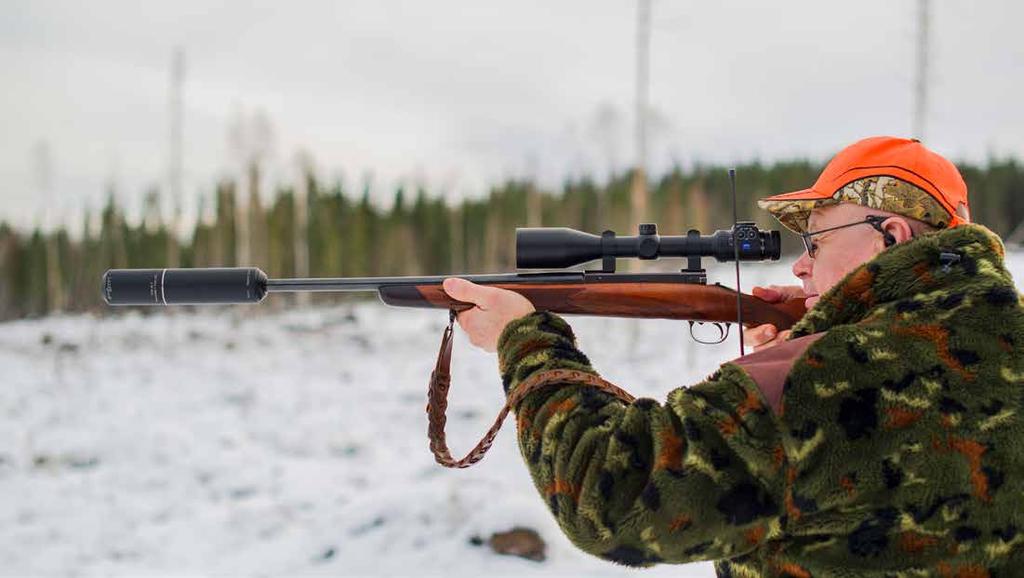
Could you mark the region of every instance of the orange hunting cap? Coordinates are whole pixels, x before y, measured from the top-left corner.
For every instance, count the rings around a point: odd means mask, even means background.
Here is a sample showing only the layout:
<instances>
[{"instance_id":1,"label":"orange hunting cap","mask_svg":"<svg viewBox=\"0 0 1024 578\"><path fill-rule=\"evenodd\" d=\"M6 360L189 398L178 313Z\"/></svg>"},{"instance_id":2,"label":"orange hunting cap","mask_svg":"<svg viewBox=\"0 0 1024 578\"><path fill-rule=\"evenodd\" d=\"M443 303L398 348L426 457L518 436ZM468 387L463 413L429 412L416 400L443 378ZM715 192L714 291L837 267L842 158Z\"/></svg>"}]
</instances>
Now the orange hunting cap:
<instances>
[{"instance_id":1,"label":"orange hunting cap","mask_svg":"<svg viewBox=\"0 0 1024 578\"><path fill-rule=\"evenodd\" d=\"M918 219L940 228L954 227L971 221L966 184L953 163L922 145L917 139L878 136L861 140L840 151L828 164L812 187L802 190L768 197L757 201L760 207L767 210L788 228L798 233L805 231L810 212L813 208L843 202L852 202Z\"/></svg>"}]
</instances>

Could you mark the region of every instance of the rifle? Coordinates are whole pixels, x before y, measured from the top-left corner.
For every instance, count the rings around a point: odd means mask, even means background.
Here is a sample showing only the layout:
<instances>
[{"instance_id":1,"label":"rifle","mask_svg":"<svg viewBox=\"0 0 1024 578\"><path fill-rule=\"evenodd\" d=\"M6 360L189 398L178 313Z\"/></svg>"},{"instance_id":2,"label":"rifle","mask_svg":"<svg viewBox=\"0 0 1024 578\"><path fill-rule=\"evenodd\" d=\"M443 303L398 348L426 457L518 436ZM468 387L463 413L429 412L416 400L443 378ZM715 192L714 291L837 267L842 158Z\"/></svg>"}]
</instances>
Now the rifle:
<instances>
[{"instance_id":1,"label":"rifle","mask_svg":"<svg viewBox=\"0 0 1024 578\"><path fill-rule=\"evenodd\" d=\"M722 331L721 324L770 323L783 331L804 315L803 299L795 298L775 305L718 284L709 285L700 259L707 256L725 262L778 260L782 251L779 231L760 231L753 222L736 222L730 230L719 230L708 236L691 229L685 236L660 236L654 224L640 224L638 235L618 237L613 231L605 231L599 236L567 228L520 228L516 230L516 263L521 272L504 274L458 275L470 281L514 291L526 297L538 309L563 314L689 320L691 337L702 343L719 343L727 339L728 326ZM240 304L261 302L269 293L300 292L377 292L383 302L392 306L448 309L449 319L428 390L428 433L437 462L448 467L468 467L483 457L510 409L526 394L541 387L568 380L590 384L628 402L633 397L614 385L589 374L559 370L534 376L515 391L486 435L466 457L455 461L448 451L444 432L453 330L456 313L474 306L451 298L442 289L443 276L283 279L271 279L257 267L154 269L112 269L103 274L102 295L108 305ZM657 259L663 257L686 258L687 267L672 273L617 273L616 258ZM711 322L720 330L720 340L708 342L693 337L693 323ZM600 258L602 267L596 270L572 270L568 269Z\"/></svg>"}]
</instances>

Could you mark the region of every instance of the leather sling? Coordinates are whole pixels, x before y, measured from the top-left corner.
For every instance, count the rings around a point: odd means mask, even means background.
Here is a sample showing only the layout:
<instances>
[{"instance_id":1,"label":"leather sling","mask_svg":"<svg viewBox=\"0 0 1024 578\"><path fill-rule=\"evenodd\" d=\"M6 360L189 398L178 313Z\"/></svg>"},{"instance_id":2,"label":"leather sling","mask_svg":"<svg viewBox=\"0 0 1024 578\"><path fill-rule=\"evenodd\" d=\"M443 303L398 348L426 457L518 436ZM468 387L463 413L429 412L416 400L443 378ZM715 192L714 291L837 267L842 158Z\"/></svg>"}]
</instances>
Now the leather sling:
<instances>
[{"instance_id":1,"label":"leather sling","mask_svg":"<svg viewBox=\"0 0 1024 578\"><path fill-rule=\"evenodd\" d=\"M560 383L567 383L588 385L602 390L627 403L633 402L635 398L623 389L595 375L577 370L558 369L545 371L535 374L517 386L498 414L493 424L472 450L462 459L457 460L453 458L447 445L445 430L447 402L451 378L450 369L454 331L455 312L451 310L448 324L444 331L436 364L430 377L426 410L428 417L428 436L431 450L438 464L451 468L466 468L481 460L489 449L508 414L527 395L541 388Z\"/></svg>"}]
</instances>

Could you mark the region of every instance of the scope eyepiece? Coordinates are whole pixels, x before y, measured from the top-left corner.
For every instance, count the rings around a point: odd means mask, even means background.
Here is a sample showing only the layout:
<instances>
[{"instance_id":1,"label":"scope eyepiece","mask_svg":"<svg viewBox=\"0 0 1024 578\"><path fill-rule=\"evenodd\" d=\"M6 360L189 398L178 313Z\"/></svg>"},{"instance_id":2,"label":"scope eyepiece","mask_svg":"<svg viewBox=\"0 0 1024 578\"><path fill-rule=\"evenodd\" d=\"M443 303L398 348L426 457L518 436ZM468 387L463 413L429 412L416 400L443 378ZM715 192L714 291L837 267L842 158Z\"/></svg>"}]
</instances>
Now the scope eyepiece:
<instances>
[{"instance_id":1,"label":"scope eyepiece","mask_svg":"<svg viewBox=\"0 0 1024 578\"><path fill-rule=\"evenodd\" d=\"M778 230L760 231L754 222L739 222L729 231L720 230L715 232L713 236L718 237L716 244L714 257L719 261L735 261L737 251L733 248L733 242L738 245L739 261L779 260L781 254L781 236Z\"/></svg>"},{"instance_id":2,"label":"scope eyepiece","mask_svg":"<svg viewBox=\"0 0 1024 578\"><path fill-rule=\"evenodd\" d=\"M150 305L256 303L261 302L267 292L267 275L258 268L243 268L169 269L112 269L104 273L102 280L102 293L104 301L109 305Z\"/></svg>"},{"instance_id":3,"label":"scope eyepiece","mask_svg":"<svg viewBox=\"0 0 1024 578\"><path fill-rule=\"evenodd\" d=\"M710 235L701 235L671 236L660 236L655 224L641 224L638 236L619 237L609 231L599 236L568 228L517 228L516 233L517 267L521 269L543 269L566 268L602 258L627 258L656 259L660 257L712 257L721 262L738 260L743 261L779 260L781 253L781 236L778 230L760 231L754 222L738 222L731 230L719 230Z\"/></svg>"}]
</instances>

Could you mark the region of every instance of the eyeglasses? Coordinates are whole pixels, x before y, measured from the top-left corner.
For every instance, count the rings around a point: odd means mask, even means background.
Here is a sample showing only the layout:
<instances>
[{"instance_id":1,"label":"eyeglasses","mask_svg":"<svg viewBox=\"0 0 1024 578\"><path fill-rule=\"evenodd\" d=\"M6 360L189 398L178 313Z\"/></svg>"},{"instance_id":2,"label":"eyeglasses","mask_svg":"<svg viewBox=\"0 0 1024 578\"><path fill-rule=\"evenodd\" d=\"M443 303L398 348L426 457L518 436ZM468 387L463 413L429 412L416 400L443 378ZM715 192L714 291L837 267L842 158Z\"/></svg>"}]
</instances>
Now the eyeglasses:
<instances>
[{"instance_id":1,"label":"eyeglasses","mask_svg":"<svg viewBox=\"0 0 1024 578\"><path fill-rule=\"evenodd\" d=\"M816 244L811 241L811 237L826 232L863 224L869 224L879 232L884 234L885 232L881 225L888 217L877 215L868 215L864 220L810 232L801 233L800 235L804 244L806 252L811 259L814 259L818 248Z\"/></svg>"}]
</instances>

